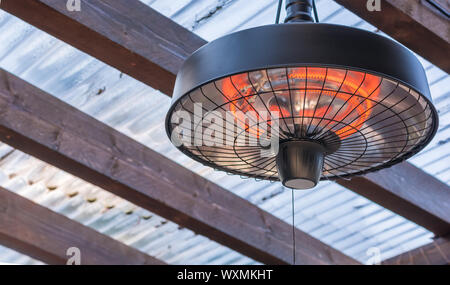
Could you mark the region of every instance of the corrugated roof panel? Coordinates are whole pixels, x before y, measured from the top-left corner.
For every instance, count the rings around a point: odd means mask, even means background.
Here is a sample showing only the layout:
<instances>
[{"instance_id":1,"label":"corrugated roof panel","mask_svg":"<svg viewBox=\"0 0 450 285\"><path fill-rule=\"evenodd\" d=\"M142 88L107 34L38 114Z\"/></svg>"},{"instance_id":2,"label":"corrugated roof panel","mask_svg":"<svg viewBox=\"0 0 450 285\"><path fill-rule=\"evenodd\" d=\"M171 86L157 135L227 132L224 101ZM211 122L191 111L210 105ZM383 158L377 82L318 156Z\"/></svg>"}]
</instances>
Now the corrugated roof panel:
<instances>
[{"instance_id":1,"label":"corrugated roof panel","mask_svg":"<svg viewBox=\"0 0 450 285\"><path fill-rule=\"evenodd\" d=\"M0 66L113 127L234 193L246 199L291 224L291 192L278 183L260 182L227 175L203 166L185 156L171 145L166 136L164 128L164 118L170 102L168 97L5 13L0 11L0 43ZM229 249L154 215L104 191L23 154L3 145L0 150L9 154L0 160L0 170L4 173L1 185L59 212L170 263L181 264L251 264L253 261ZM431 241L432 233L334 183L323 182L315 191L295 192L295 221L298 228L363 262L369 258L366 253L369 248L378 246L384 259L425 244ZM145 0L144 2L206 39L211 40L233 31L274 22L277 1L211 0L188 0L156 1ZM437 136L429 146L410 161L449 184L450 180L449 164L443 158L449 156L450 108L450 77L436 67L421 59L427 73L433 97L439 110L441 123ZM330 0L318 1L319 15L322 21L354 26L376 32L375 28ZM14 257L8 261L14 263Z\"/></svg>"}]
</instances>

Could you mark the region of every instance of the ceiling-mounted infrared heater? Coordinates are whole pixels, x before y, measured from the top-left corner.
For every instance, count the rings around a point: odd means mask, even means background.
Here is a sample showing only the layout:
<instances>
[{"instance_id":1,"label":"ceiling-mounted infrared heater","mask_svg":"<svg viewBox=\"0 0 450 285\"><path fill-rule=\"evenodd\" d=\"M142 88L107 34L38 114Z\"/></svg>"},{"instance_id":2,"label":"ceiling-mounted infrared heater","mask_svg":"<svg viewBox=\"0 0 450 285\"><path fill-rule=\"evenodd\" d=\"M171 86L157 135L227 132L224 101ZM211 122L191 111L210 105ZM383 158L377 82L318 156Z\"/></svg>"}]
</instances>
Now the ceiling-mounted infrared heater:
<instances>
[{"instance_id":1,"label":"ceiling-mounted infrared heater","mask_svg":"<svg viewBox=\"0 0 450 285\"><path fill-rule=\"evenodd\" d=\"M187 59L178 74L174 91L172 104L166 120L167 134L174 140L181 136L192 138L191 143L177 142L177 147L188 156L213 168L242 176L275 181L281 180L285 186L297 189L307 189L316 186L319 180L343 178L378 170L403 161L424 148L435 134L438 124L437 113L431 102L431 95L424 70L417 58L403 46L391 40L373 33L344 26L314 23L311 14L313 4L311 0L295 1L286 1L287 14L286 23L259 27L237 32L218 39L202 47ZM212 144L205 141L199 144L192 143L213 125L220 125L215 131L215 136L228 141L222 145ZM252 138L258 140L263 134L279 143L278 151L262 155L266 146L261 143L247 144ZM273 118L269 116L266 122L260 113L267 112L278 113L278 133L274 129ZM224 119L231 115L236 123L232 125ZM262 132L258 127L264 123L269 126ZM183 120L188 120L189 124L180 129ZM253 116L243 117L244 112L251 112ZM216 120L211 120L211 114L215 114ZM191 115L190 122L185 114ZM240 140L244 135L249 139Z\"/></svg>"}]
</instances>

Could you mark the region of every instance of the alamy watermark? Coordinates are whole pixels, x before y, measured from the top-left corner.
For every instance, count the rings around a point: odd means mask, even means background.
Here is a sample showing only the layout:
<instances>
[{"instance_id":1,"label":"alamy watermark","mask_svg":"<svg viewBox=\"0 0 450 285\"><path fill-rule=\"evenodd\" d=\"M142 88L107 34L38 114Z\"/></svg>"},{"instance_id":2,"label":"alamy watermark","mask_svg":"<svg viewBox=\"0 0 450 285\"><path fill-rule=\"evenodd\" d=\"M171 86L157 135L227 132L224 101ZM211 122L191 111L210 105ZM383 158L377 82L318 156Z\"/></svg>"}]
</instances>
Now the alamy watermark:
<instances>
[{"instance_id":1,"label":"alamy watermark","mask_svg":"<svg viewBox=\"0 0 450 285\"><path fill-rule=\"evenodd\" d=\"M259 147L261 157L270 157L278 153L279 143L279 116L278 112L249 111L245 113L239 110L235 110L223 112L219 111L209 111L205 113L201 103L195 103L193 107L193 113L182 110L175 111L171 117L171 122L174 126L171 136L171 141L175 146L194 147L204 146L209 147Z\"/></svg>"},{"instance_id":2,"label":"alamy watermark","mask_svg":"<svg viewBox=\"0 0 450 285\"><path fill-rule=\"evenodd\" d=\"M67 0L66 7L69 12L80 12L81 10L81 0Z\"/></svg>"},{"instance_id":3,"label":"alamy watermark","mask_svg":"<svg viewBox=\"0 0 450 285\"><path fill-rule=\"evenodd\" d=\"M366 255L369 257L367 261L366 260L366 265L381 265L382 259L381 254L381 250L377 247L371 247L366 251Z\"/></svg>"},{"instance_id":4,"label":"alamy watermark","mask_svg":"<svg viewBox=\"0 0 450 285\"><path fill-rule=\"evenodd\" d=\"M367 10L370 12L380 12L381 10L381 0L368 0L366 6Z\"/></svg>"},{"instance_id":5,"label":"alamy watermark","mask_svg":"<svg viewBox=\"0 0 450 285\"><path fill-rule=\"evenodd\" d=\"M81 265L81 252L79 248L77 247L71 247L67 249L66 254L66 255L68 258L66 265Z\"/></svg>"}]
</instances>

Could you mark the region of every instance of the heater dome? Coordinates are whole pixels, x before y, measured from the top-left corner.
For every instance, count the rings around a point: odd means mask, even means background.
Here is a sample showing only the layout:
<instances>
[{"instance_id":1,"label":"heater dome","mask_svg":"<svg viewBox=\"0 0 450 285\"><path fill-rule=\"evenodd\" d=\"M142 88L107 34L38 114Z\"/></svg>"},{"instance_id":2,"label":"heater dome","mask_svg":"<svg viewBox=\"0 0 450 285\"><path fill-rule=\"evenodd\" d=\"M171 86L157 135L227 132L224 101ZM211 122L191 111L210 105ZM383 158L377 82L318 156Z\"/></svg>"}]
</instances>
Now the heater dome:
<instances>
[{"instance_id":1,"label":"heater dome","mask_svg":"<svg viewBox=\"0 0 450 285\"><path fill-rule=\"evenodd\" d=\"M313 188L321 178L331 180L359 175L387 167L405 160L424 148L434 135L438 124L437 113L431 102L431 96L424 70L417 58L407 49L394 41L370 32L344 26L316 23L289 23L258 27L234 33L218 39L202 47L186 60L177 77L171 106L166 119L166 129L169 136L175 141L174 129L180 130L183 119L179 112L191 115L191 120L181 135L192 139L188 144L178 141L177 146L183 153L204 164L229 173L260 179L276 181L281 180L285 186L298 189ZM216 124L215 135L232 143L216 145L204 141L201 145L193 143L196 138L204 138L204 130ZM279 146L276 152L270 152L263 143L247 144L250 139L260 140L264 135L267 140L277 139ZM263 119L262 112L273 112L278 114L278 130L275 137L272 118ZM237 124L231 124L224 119L231 115ZM265 122L269 126L263 130L258 127ZM248 111L254 116L243 117Z\"/></svg>"}]
</instances>

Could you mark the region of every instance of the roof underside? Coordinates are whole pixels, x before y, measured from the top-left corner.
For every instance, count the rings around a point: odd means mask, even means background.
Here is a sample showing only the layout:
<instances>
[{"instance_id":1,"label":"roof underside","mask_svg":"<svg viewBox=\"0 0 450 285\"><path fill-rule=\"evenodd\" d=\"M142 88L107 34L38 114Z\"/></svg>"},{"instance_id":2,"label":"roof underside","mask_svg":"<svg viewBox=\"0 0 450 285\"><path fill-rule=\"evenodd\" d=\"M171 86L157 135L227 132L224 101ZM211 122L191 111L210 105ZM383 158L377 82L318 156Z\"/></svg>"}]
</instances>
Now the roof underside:
<instances>
[{"instance_id":1,"label":"roof underside","mask_svg":"<svg viewBox=\"0 0 450 285\"><path fill-rule=\"evenodd\" d=\"M170 102L170 98L0 10L0 67L15 74L40 88L87 113L219 185L257 205L288 223L292 222L290 192L279 183L259 182L225 174L200 165L187 157L172 146L166 136L164 128L164 118ZM0 148L0 185L164 261L173 264L255 264L256 262L232 250L177 225L47 164L2 144ZM369 257L366 253L369 248L378 247L381 251L383 260L430 242L433 234L419 226L334 183L322 182L315 191L295 192L295 224L300 229L364 263ZM209 41L231 32L261 25L273 23L277 4L275 0L248 1L244 0L144 0L143 2ZM450 76L431 64L421 59L427 73L433 99L439 112L440 128L435 138L429 146L409 161L450 185L450 167L447 162L450 155ZM321 21L376 31L374 27L330 0L319 0L318 7ZM0 247L0 262L25 264L37 262L18 253Z\"/></svg>"}]
</instances>

